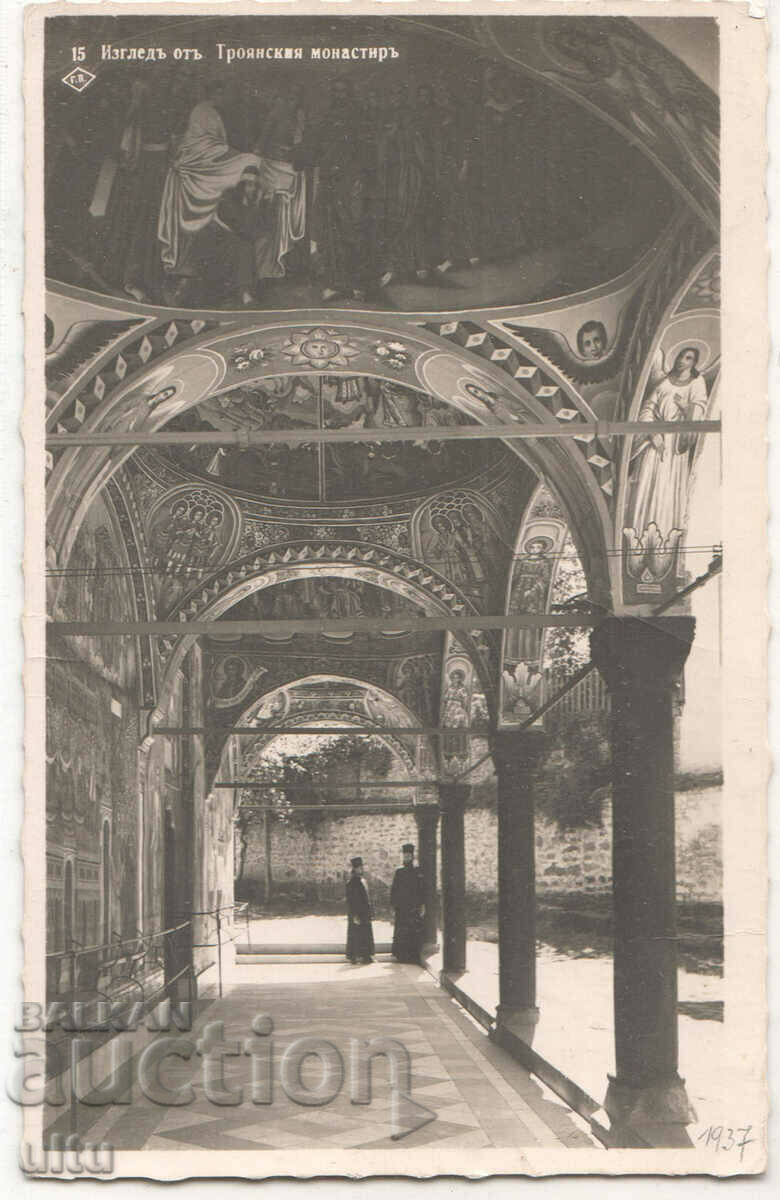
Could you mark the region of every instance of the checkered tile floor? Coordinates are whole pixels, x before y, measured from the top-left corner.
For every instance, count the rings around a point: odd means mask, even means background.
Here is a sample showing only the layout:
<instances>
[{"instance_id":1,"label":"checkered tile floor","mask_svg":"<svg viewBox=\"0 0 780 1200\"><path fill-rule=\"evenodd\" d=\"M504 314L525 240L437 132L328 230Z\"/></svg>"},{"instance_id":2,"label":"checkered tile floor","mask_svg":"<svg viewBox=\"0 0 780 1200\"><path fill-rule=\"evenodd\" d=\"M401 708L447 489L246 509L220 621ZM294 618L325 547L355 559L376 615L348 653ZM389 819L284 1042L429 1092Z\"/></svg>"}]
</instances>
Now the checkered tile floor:
<instances>
[{"instance_id":1,"label":"checkered tile floor","mask_svg":"<svg viewBox=\"0 0 780 1200\"><path fill-rule=\"evenodd\" d=\"M595 1144L569 1111L479 1029L422 968L378 963L371 966L328 964L242 967L236 970L224 998L209 1005L188 1037L195 1040L207 1022L223 1022L226 1041L252 1039L252 1018L263 1012L273 1019L274 1094L272 1104L253 1105L250 1090L251 1058L243 1056L224 1059L224 1086L245 1089L243 1102L229 1107L216 1105L204 1095L202 1059L166 1059L164 1080L171 1089L190 1082L196 1094L192 1104L165 1108L141 1098L128 1107L105 1108L90 1125L88 1137L109 1141L115 1149L246 1150L313 1148L399 1149L429 1145L448 1147L589 1147ZM336 1046L344 1064L344 1084L331 1102L317 1106L299 1104L288 1098L279 1082L280 1063L286 1046L299 1037L320 1037ZM394 1038L405 1046L411 1058L411 1099L435 1116L417 1129L408 1110L396 1110L395 1138L388 1064L384 1058L374 1059L370 1104L352 1104L350 1077L351 1039ZM316 1088L322 1079L322 1065L313 1056L303 1061L299 1077L304 1087Z\"/></svg>"}]
</instances>

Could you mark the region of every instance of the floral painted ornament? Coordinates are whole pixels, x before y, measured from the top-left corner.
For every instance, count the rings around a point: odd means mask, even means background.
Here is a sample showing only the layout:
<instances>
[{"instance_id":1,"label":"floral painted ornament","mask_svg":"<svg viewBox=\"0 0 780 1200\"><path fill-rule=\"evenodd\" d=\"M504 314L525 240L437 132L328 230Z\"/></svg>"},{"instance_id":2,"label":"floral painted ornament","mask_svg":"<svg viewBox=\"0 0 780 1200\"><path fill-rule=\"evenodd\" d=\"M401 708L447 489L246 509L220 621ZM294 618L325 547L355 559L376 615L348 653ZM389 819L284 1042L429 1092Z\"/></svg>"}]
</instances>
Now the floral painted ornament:
<instances>
[{"instance_id":1,"label":"floral painted ornament","mask_svg":"<svg viewBox=\"0 0 780 1200\"><path fill-rule=\"evenodd\" d=\"M270 356L269 352L260 347L253 348L245 346L233 348L230 356L231 362L235 370L240 371L248 370L251 365L261 365L267 362Z\"/></svg>"},{"instance_id":2,"label":"floral painted ornament","mask_svg":"<svg viewBox=\"0 0 780 1200\"><path fill-rule=\"evenodd\" d=\"M400 370L409 365L412 357L411 353L405 344L397 341L377 342L374 352L377 359L384 364Z\"/></svg>"}]
</instances>

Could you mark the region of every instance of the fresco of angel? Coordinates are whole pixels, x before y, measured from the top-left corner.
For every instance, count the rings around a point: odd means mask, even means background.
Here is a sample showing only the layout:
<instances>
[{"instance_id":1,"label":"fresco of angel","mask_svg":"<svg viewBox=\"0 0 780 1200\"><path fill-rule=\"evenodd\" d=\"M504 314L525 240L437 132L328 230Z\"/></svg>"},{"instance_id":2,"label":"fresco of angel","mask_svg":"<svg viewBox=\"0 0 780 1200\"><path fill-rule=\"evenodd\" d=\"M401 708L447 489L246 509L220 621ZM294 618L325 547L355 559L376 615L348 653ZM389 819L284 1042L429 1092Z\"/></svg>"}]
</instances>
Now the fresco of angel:
<instances>
[{"instance_id":1,"label":"fresco of angel","mask_svg":"<svg viewBox=\"0 0 780 1200\"><path fill-rule=\"evenodd\" d=\"M611 338L605 321L599 310L581 324L572 340L559 330L528 326L516 321L507 322L507 327L566 376L581 385L600 383L615 377L622 367L628 342L635 325L641 293L637 293L623 309Z\"/></svg>"},{"instance_id":2,"label":"fresco of angel","mask_svg":"<svg viewBox=\"0 0 780 1200\"><path fill-rule=\"evenodd\" d=\"M635 485L631 518L627 523L639 538L653 523L663 537L682 529L686 511L688 482L696 436L689 432L651 432L640 444L633 459ZM671 369L666 370L662 352L656 360L647 393L637 418L648 423L659 422L697 421L704 418L708 401L705 381L698 369L700 350L694 346L684 346L676 354Z\"/></svg>"}]
</instances>

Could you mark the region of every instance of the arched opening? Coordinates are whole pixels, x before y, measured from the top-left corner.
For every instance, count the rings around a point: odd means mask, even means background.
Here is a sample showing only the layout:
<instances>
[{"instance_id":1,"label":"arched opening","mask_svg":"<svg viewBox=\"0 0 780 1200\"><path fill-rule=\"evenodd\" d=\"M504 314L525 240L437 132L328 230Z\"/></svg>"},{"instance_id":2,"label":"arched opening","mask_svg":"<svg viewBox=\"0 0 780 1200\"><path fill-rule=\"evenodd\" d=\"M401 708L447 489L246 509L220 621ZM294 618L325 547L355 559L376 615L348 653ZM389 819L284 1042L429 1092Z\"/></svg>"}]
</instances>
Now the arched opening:
<instances>
[{"instance_id":1,"label":"arched opening","mask_svg":"<svg viewBox=\"0 0 780 1200\"><path fill-rule=\"evenodd\" d=\"M246 940L255 953L299 953L316 945L320 953L341 954L345 887L354 855L362 855L374 910L378 954L387 956L393 931L388 895L403 843L417 840L417 814L436 804L436 740L425 729L417 694L401 669L400 679L407 703L376 683L342 675L303 675L252 700L235 722L242 734L228 734L214 786L225 780L244 781L233 790L236 899L248 904ZM238 951L245 954L243 929Z\"/></svg>"}]
</instances>

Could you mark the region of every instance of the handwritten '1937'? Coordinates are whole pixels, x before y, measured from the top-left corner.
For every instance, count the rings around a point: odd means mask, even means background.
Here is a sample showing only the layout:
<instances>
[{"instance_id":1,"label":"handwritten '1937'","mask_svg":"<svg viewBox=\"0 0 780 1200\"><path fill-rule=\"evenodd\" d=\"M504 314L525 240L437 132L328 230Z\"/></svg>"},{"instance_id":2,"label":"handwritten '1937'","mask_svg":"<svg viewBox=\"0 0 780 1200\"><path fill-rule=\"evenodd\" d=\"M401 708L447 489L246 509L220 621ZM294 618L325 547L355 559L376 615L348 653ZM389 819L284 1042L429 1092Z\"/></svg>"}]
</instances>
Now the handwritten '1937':
<instances>
[{"instance_id":1,"label":"handwritten '1937'","mask_svg":"<svg viewBox=\"0 0 780 1200\"><path fill-rule=\"evenodd\" d=\"M697 1138L697 1142L703 1142L706 1147L711 1147L718 1151L727 1151L738 1149L740 1162L743 1160L745 1148L758 1139L749 1137L752 1126L733 1129L724 1125L709 1125Z\"/></svg>"}]
</instances>

